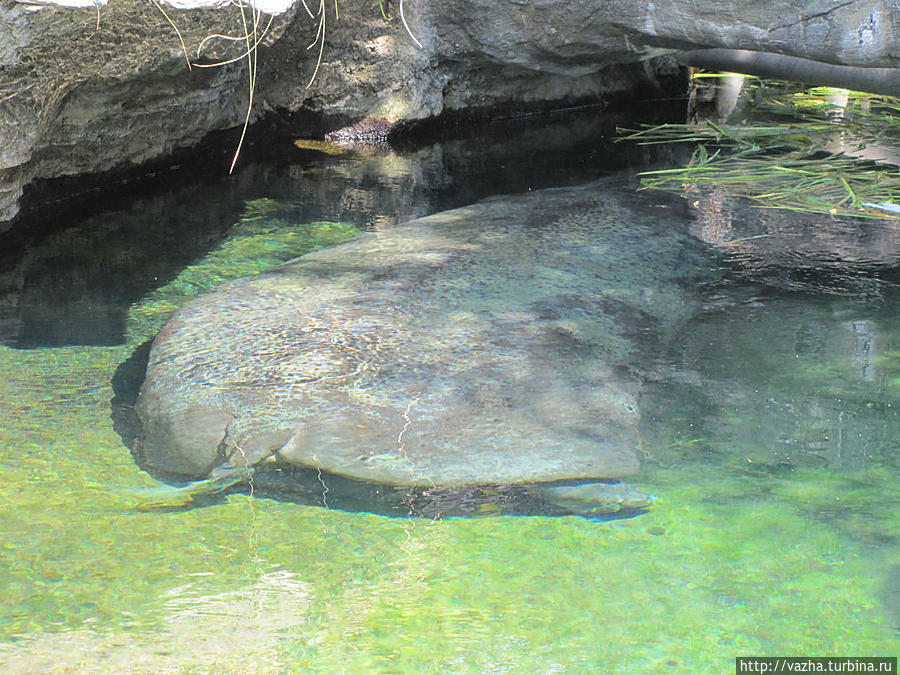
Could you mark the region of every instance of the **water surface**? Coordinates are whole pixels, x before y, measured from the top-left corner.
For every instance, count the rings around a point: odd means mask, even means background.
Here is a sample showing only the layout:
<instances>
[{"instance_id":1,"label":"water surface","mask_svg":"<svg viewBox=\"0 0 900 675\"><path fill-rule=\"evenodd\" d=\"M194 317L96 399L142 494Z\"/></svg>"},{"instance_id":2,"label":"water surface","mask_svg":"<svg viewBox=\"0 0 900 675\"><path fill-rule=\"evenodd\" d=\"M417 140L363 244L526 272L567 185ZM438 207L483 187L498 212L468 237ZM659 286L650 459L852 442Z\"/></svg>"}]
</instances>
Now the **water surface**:
<instances>
[{"instance_id":1,"label":"water surface","mask_svg":"<svg viewBox=\"0 0 900 675\"><path fill-rule=\"evenodd\" d=\"M633 485L660 497L647 514L624 520L499 515L429 520L329 508L326 484L320 505L236 492L198 508L140 511L127 491L160 484L136 464L115 426L113 401L124 380L141 376L124 367L178 305L224 280L261 271L306 250L492 194L583 182L645 158L604 166L600 158L623 153L603 144L602 128L578 122L546 137L533 127L496 133L511 140L484 154L484 139L459 140L401 155L326 157L298 151L202 189L168 187L119 209L94 209L18 253L0 276L0 592L0 662L5 672L414 672L731 672L735 655L892 655L900 642L900 503L897 499L900 371L898 260L888 226L870 221L841 231L854 250L815 240L816 224L791 229L794 245L750 246L773 238L781 225L737 206L718 221L701 205L694 234L719 255L699 308L647 364L641 404L641 470ZM534 159L542 139L549 145L543 159Z\"/></svg>"}]
</instances>

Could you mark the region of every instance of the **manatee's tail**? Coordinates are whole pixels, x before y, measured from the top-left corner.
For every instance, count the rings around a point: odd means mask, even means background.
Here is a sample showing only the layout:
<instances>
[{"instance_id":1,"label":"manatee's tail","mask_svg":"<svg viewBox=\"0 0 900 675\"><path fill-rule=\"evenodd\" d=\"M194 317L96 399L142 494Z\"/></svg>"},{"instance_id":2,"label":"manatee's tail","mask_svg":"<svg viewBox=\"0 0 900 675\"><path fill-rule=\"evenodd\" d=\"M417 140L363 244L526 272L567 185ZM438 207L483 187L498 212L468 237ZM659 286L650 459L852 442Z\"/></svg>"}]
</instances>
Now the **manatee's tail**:
<instances>
[{"instance_id":1,"label":"manatee's tail","mask_svg":"<svg viewBox=\"0 0 900 675\"><path fill-rule=\"evenodd\" d=\"M225 465L212 470L210 478L192 482L180 487L166 485L128 490L123 492L135 501L134 507L140 510L164 509L183 506L190 503L198 496L216 494L236 484L250 480L253 473L253 467L236 467Z\"/></svg>"}]
</instances>

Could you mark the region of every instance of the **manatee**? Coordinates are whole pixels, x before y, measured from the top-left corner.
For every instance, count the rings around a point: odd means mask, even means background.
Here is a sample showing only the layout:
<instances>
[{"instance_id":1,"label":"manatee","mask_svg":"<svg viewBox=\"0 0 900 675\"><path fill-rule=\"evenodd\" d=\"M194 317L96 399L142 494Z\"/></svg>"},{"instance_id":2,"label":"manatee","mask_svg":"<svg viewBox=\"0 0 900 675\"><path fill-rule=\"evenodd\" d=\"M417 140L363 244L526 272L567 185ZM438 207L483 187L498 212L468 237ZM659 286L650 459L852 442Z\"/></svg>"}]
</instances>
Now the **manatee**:
<instances>
[{"instance_id":1,"label":"manatee","mask_svg":"<svg viewBox=\"0 0 900 675\"><path fill-rule=\"evenodd\" d=\"M640 361L644 352L690 313L700 253L686 231L686 215L676 200L651 203L617 181L497 198L423 218L300 257L266 273L230 283L187 304L172 317L155 338L136 409L143 430L138 451L149 468L206 481L218 489L230 479L241 480L249 467L259 471L300 468L374 484L425 489L619 480L638 473ZM592 497L585 496L588 512L600 508Z\"/></svg>"}]
</instances>

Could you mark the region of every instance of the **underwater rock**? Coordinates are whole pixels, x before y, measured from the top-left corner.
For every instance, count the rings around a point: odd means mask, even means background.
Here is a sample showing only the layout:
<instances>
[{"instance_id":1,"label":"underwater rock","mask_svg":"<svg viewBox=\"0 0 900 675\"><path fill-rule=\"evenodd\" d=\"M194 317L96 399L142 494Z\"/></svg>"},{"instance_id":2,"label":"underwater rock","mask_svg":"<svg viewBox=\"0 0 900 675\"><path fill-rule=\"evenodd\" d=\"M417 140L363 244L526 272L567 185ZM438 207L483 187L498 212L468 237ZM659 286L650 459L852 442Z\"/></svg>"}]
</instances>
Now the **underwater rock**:
<instances>
[{"instance_id":1,"label":"underwater rock","mask_svg":"<svg viewBox=\"0 0 900 675\"><path fill-rule=\"evenodd\" d=\"M139 451L148 466L170 473L200 477L221 466L304 467L363 481L401 486L441 487L618 478L637 473L639 364L696 306L692 290L706 267L701 246L687 234L688 218L680 199L636 194L619 180L591 184L498 198L420 219L304 256L261 275L233 282L186 305L163 327L153 344L137 407L143 430Z\"/></svg>"}]
</instances>

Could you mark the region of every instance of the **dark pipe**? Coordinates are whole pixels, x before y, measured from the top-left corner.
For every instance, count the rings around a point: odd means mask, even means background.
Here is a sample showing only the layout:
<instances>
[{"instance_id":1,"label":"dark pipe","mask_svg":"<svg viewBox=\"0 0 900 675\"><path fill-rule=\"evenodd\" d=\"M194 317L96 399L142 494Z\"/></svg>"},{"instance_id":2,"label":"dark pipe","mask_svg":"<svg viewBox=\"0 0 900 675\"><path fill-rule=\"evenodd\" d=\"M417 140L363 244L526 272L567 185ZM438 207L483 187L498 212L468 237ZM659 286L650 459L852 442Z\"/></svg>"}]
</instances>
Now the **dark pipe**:
<instances>
[{"instance_id":1,"label":"dark pipe","mask_svg":"<svg viewBox=\"0 0 900 675\"><path fill-rule=\"evenodd\" d=\"M830 86L883 95L900 96L900 69L884 68L873 68L835 65L781 54L717 48L679 52L675 57L684 65L724 72L731 72L768 78L800 82L810 85Z\"/></svg>"}]
</instances>

